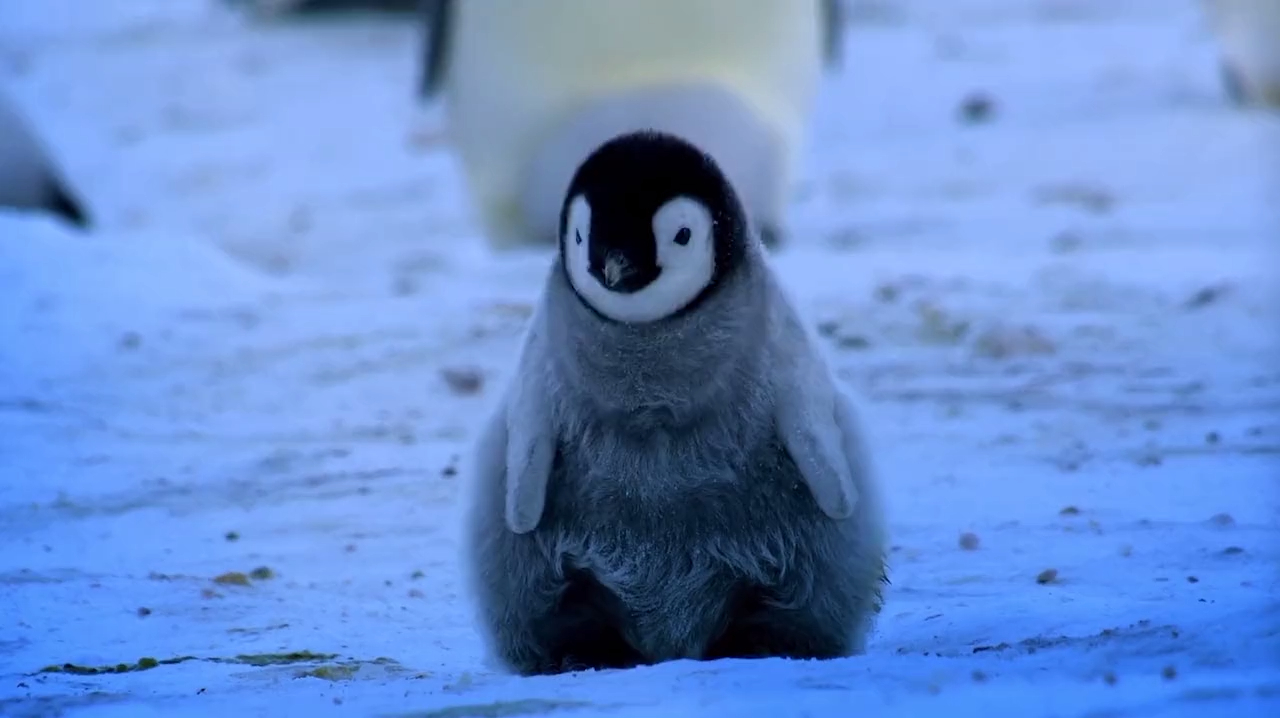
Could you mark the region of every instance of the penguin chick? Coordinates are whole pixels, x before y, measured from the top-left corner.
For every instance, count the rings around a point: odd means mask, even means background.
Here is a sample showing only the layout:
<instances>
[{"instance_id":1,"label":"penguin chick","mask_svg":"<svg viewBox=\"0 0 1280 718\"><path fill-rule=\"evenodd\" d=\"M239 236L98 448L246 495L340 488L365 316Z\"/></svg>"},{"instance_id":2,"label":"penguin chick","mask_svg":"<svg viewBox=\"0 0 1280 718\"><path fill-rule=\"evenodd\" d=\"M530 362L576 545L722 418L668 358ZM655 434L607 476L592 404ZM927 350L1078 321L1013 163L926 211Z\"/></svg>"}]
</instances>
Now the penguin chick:
<instances>
[{"instance_id":1,"label":"penguin chick","mask_svg":"<svg viewBox=\"0 0 1280 718\"><path fill-rule=\"evenodd\" d=\"M26 119L5 95L0 95L0 206L26 210L46 211L58 216L81 229L89 228L91 221L81 202L65 182L42 142Z\"/></svg>"},{"instance_id":2,"label":"penguin chick","mask_svg":"<svg viewBox=\"0 0 1280 718\"><path fill-rule=\"evenodd\" d=\"M1231 101L1240 106L1266 106L1280 108L1280 0L1203 0L1213 34L1220 48L1223 87Z\"/></svg>"},{"instance_id":3,"label":"penguin chick","mask_svg":"<svg viewBox=\"0 0 1280 718\"><path fill-rule=\"evenodd\" d=\"M533 3L504 0L422 0L425 35L419 91L423 98L442 97L449 140L486 236L494 248L555 242L559 200L578 165L596 147L618 134L651 127L684 137L712 156L734 184L767 245L779 244L810 115L824 66L834 69L840 62L844 26L840 0L624 0L539 0Z\"/></svg>"},{"instance_id":4,"label":"penguin chick","mask_svg":"<svg viewBox=\"0 0 1280 718\"><path fill-rule=\"evenodd\" d=\"M886 581L882 510L852 402L838 386L814 340L775 279L736 193L713 159L682 138L644 130L614 138L590 154L575 174L561 206L559 251L523 341L514 378L477 442L466 515L465 564L491 651L511 670L526 675L589 668L620 668L669 660L750 657L832 658L862 652Z\"/></svg>"}]
</instances>

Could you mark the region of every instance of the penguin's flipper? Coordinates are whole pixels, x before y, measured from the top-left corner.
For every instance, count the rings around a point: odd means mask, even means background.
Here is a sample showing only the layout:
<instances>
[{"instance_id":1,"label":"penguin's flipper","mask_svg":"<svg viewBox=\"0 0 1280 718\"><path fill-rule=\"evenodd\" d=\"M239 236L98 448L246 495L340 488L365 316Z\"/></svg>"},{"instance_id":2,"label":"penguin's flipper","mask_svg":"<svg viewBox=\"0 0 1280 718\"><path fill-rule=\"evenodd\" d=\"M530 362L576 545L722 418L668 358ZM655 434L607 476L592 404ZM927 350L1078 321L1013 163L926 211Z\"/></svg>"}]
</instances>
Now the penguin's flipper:
<instances>
[{"instance_id":1,"label":"penguin's flipper","mask_svg":"<svg viewBox=\"0 0 1280 718\"><path fill-rule=\"evenodd\" d=\"M839 67L843 59L843 48L845 33L846 18L843 0L821 0L821 35L823 44L822 49L824 61L829 69Z\"/></svg>"},{"instance_id":2,"label":"penguin's flipper","mask_svg":"<svg viewBox=\"0 0 1280 718\"><path fill-rule=\"evenodd\" d=\"M770 339L775 352L774 417L779 437L798 469L821 511L832 519L845 519L852 515L859 499L855 473L863 470L861 439L847 398L837 386L815 339L806 329L788 301L775 285L774 325Z\"/></svg>"},{"instance_id":3,"label":"penguin's flipper","mask_svg":"<svg viewBox=\"0 0 1280 718\"><path fill-rule=\"evenodd\" d=\"M506 424L506 475L505 520L509 529L516 534L527 533L537 527L545 507L546 495L557 444L552 412L552 401L548 391L551 381L542 369L547 363L546 347L541 334L541 316L539 311L531 320L514 378L506 398L505 414Z\"/></svg>"},{"instance_id":4,"label":"penguin's flipper","mask_svg":"<svg viewBox=\"0 0 1280 718\"><path fill-rule=\"evenodd\" d=\"M90 218L81 201L77 199L62 182L52 182L47 193L46 209L61 217L77 227L83 229L89 229L92 223Z\"/></svg>"},{"instance_id":5,"label":"penguin's flipper","mask_svg":"<svg viewBox=\"0 0 1280 718\"><path fill-rule=\"evenodd\" d=\"M456 10L454 0L419 0L419 14L423 24L423 50L418 92L420 98L426 100L432 99L438 95L444 86L451 40L453 15Z\"/></svg>"},{"instance_id":6,"label":"penguin's flipper","mask_svg":"<svg viewBox=\"0 0 1280 718\"><path fill-rule=\"evenodd\" d=\"M775 419L780 438L822 512L832 519L845 519L852 515L859 499L853 472L854 462L861 462L861 455L850 456L850 448L857 445L857 437L848 433L839 418L844 409L841 404L844 400L829 378L824 382L816 378L802 379L803 373L797 373L787 388L779 387Z\"/></svg>"}]
</instances>

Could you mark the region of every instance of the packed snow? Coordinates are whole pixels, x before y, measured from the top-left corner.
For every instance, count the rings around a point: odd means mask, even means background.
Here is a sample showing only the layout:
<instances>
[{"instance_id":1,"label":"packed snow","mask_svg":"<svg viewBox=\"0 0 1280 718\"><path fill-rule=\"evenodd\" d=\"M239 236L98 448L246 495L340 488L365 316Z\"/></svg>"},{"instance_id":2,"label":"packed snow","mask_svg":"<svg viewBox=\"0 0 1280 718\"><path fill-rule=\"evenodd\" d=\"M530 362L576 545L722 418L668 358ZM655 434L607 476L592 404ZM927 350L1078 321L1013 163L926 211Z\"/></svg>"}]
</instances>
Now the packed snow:
<instances>
[{"instance_id":1,"label":"packed snow","mask_svg":"<svg viewBox=\"0 0 1280 718\"><path fill-rule=\"evenodd\" d=\"M888 505L892 546L888 600L866 655L835 661L682 661L639 669L519 679L487 661L458 578L455 530L470 441L506 372L550 258L546 249L492 254L483 243L440 135L438 111L414 103L418 29L403 18L370 16L256 24L212 0L9 0L0 5L0 82L32 119L101 224L86 235L39 216L0 212L0 714L15 716L763 716L1280 716L1280 115L1229 106L1218 81L1217 53L1195 0L928 0L852 2L845 70L825 85L792 218L794 241L775 262L859 396Z\"/></svg>"}]
</instances>

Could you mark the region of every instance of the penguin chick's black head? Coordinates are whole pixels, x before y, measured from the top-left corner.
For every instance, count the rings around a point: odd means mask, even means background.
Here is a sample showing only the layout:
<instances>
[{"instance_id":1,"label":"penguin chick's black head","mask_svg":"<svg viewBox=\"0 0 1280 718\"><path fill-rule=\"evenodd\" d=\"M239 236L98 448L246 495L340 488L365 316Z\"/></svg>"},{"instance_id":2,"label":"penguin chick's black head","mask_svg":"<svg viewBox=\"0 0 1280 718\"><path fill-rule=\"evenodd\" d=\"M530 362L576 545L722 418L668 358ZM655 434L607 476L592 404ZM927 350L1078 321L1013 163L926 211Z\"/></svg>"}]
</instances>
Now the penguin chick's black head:
<instances>
[{"instance_id":1,"label":"penguin chick's black head","mask_svg":"<svg viewBox=\"0 0 1280 718\"><path fill-rule=\"evenodd\" d=\"M560 251L565 274L578 295L597 312L616 321L636 323L659 320L692 307L741 264L747 239L747 220L738 195L715 162L701 150L679 137L654 131L643 131L617 136L597 148L578 168L569 186L560 220Z\"/></svg>"}]
</instances>

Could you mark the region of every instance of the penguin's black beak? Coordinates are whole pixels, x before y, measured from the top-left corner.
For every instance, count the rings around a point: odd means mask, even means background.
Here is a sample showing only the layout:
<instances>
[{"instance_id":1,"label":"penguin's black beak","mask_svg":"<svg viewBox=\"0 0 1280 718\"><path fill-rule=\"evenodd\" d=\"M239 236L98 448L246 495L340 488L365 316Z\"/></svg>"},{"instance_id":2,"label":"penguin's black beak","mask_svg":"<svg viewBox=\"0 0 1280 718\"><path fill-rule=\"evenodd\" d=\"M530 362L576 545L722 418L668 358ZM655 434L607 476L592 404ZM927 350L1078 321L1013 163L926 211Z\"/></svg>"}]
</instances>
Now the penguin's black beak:
<instances>
[{"instance_id":1,"label":"penguin's black beak","mask_svg":"<svg viewBox=\"0 0 1280 718\"><path fill-rule=\"evenodd\" d=\"M593 257L588 272L606 289L612 292L628 294L641 290L655 279L659 272L656 267L650 268L630 257L623 251L613 249L601 252L601 256Z\"/></svg>"},{"instance_id":2,"label":"penguin's black beak","mask_svg":"<svg viewBox=\"0 0 1280 718\"><path fill-rule=\"evenodd\" d=\"M602 275L605 286L609 289L616 289L622 281L632 273L631 265L625 257L617 253L610 253L606 258L602 268Z\"/></svg>"}]
</instances>

